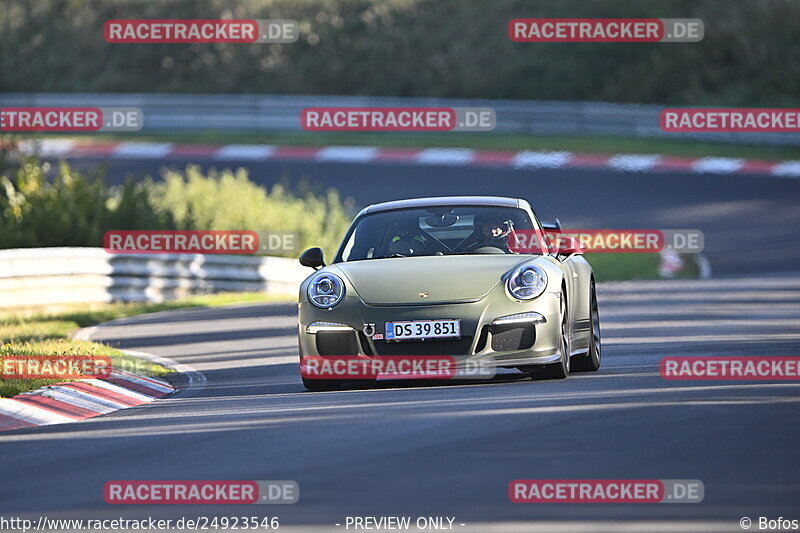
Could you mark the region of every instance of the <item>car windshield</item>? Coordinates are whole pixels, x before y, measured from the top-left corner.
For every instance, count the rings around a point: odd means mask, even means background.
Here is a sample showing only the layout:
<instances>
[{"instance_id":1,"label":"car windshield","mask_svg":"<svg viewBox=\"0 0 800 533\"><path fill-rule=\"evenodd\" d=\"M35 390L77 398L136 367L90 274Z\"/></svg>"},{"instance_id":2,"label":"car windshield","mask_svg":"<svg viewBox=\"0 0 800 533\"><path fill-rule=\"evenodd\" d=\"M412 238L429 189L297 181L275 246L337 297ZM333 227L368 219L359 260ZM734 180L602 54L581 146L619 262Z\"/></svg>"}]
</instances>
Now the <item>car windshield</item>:
<instances>
[{"instance_id":1,"label":"car windshield","mask_svg":"<svg viewBox=\"0 0 800 533\"><path fill-rule=\"evenodd\" d=\"M526 210L518 208L487 206L434 206L434 207L403 209L369 214L361 218L350 232L336 262L396 257L475 254L511 254L508 244L510 231L535 229Z\"/></svg>"}]
</instances>

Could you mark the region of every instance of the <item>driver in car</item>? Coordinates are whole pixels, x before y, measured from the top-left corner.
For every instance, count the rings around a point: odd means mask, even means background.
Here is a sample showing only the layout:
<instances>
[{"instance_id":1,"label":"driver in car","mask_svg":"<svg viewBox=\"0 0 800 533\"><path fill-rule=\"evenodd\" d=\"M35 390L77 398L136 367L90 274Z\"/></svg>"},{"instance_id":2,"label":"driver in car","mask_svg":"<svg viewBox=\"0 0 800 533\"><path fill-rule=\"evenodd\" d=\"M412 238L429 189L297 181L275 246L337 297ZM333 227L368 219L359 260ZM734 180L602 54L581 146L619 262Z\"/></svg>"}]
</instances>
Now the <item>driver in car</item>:
<instances>
[{"instance_id":1,"label":"driver in car","mask_svg":"<svg viewBox=\"0 0 800 533\"><path fill-rule=\"evenodd\" d=\"M494 248L498 248L505 252L509 252L508 242L508 238L512 228L508 220L504 220L501 215L493 214L488 215L475 215L473 223L473 234L469 236L460 248L466 251L471 251L485 247Z\"/></svg>"}]
</instances>

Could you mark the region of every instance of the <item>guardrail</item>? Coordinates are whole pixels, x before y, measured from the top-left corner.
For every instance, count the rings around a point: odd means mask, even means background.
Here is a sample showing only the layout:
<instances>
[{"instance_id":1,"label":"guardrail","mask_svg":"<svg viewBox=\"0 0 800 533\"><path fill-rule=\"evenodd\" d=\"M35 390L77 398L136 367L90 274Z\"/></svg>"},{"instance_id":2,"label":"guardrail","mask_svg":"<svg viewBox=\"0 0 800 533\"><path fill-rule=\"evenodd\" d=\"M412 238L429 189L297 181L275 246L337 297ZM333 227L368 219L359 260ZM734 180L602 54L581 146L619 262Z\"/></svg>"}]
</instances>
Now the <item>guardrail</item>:
<instances>
[{"instance_id":1,"label":"guardrail","mask_svg":"<svg viewBox=\"0 0 800 533\"><path fill-rule=\"evenodd\" d=\"M73 248L60 247L0 250L0 308L77 303L94 303L115 301L136 302L159 302L189 295L225 291L265 291L269 293L296 295L303 279L313 271L309 268L303 267L294 259L270 257L184 254L111 254L100 248Z\"/></svg>"},{"instance_id":2,"label":"guardrail","mask_svg":"<svg viewBox=\"0 0 800 533\"><path fill-rule=\"evenodd\" d=\"M510 134L578 136L612 136L650 138L689 139L720 142L781 145L800 145L800 136L793 133L664 133L659 128L660 105L618 104L595 102L488 100L342 96L155 94L94 94L0 93L0 107L61 107L78 106L101 107L139 107L144 113L144 132L171 132L213 130L245 132L250 131L300 132L300 113L303 108L315 106L334 107L490 107L495 110L497 122L495 133Z\"/></svg>"}]
</instances>

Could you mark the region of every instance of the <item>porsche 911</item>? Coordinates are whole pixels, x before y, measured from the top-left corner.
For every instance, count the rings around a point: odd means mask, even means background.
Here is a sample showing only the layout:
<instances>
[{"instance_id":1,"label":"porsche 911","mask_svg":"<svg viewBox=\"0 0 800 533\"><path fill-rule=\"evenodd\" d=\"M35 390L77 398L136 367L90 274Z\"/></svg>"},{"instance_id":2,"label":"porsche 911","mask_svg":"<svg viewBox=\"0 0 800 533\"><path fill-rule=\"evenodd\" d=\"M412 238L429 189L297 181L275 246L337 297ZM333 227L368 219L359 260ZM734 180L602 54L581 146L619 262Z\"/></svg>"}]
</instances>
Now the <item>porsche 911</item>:
<instances>
[{"instance_id":1,"label":"porsche 911","mask_svg":"<svg viewBox=\"0 0 800 533\"><path fill-rule=\"evenodd\" d=\"M358 356L368 358L395 356L455 356L464 361L501 368L515 368L535 378L565 378L572 371L594 371L600 368L601 350L600 325L593 270L576 243L557 247L516 247L509 244L514 233L543 232L551 226L540 222L527 200L483 196L422 198L387 202L366 207L355 217L331 263L326 265L320 248L307 249L300 257L300 264L316 269L300 286L298 335L300 357ZM311 391L339 388L346 379L310 379L303 375L304 386Z\"/></svg>"}]
</instances>

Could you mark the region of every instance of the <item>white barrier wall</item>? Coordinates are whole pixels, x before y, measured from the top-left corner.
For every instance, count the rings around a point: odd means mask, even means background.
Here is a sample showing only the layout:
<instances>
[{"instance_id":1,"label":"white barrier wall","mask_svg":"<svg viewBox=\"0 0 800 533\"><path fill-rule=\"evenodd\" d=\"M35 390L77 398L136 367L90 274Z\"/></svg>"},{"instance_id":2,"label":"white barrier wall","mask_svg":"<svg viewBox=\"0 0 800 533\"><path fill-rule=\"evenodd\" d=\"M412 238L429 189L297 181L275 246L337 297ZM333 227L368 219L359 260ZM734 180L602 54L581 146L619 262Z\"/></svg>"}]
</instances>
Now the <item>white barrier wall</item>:
<instances>
[{"instance_id":1,"label":"white barrier wall","mask_svg":"<svg viewBox=\"0 0 800 533\"><path fill-rule=\"evenodd\" d=\"M654 105L593 102L409 98L390 97L214 94L34 93L0 93L0 107L138 107L144 114L143 132L173 132L207 130L292 132L301 131L300 114L305 107L488 107L495 109L497 125L493 133L505 134L610 136L681 139L754 144L800 145L800 137L796 133L762 132L711 132L697 133L660 131L659 116L662 106Z\"/></svg>"},{"instance_id":2,"label":"white barrier wall","mask_svg":"<svg viewBox=\"0 0 800 533\"><path fill-rule=\"evenodd\" d=\"M190 295L226 291L264 291L275 294L297 295L300 282L314 270L300 265L296 259L272 257L184 254L111 254L100 248L61 247L0 250L0 308L37 305L120 301L157 302Z\"/></svg>"}]
</instances>

